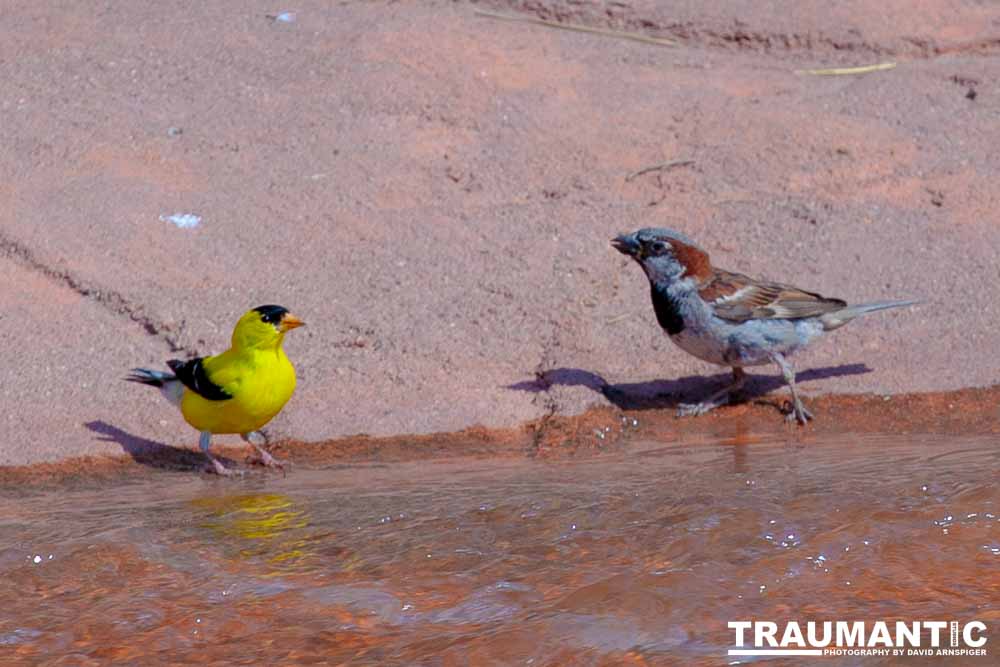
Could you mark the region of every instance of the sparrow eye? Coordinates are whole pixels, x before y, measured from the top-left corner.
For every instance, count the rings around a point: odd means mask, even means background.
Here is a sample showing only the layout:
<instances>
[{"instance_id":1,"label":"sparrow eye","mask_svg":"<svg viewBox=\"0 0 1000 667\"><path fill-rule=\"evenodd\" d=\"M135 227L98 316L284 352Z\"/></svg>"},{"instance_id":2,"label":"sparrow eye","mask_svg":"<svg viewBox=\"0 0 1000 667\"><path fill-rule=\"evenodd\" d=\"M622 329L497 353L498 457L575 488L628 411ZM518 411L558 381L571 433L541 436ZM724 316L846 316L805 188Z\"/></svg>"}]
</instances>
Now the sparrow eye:
<instances>
[{"instance_id":1,"label":"sparrow eye","mask_svg":"<svg viewBox=\"0 0 1000 667\"><path fill-rule=\"evenodd\" d=\"M662 241L656 241L650 244L650 248L651 254L656 255L661 255L667 252L669 248L668 244Z\"/></svg>"}]
</instances>

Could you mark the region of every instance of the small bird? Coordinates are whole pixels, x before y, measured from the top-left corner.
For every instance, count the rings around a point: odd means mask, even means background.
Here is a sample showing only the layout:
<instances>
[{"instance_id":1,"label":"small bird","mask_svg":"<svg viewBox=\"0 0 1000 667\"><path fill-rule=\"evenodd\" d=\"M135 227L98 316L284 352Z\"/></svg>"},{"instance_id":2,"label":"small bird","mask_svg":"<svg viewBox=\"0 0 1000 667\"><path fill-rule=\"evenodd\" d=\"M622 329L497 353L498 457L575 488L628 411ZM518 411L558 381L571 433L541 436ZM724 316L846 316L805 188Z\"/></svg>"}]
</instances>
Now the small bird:
<instances>
[{"instance_id":1,"label":"small bird","mask_svg":"<svg viewBox=\"0 0 1000 667\"><path fill-rule=\"evenodd\" d=\"M286 332L305 324L283 307L275 305L263 305L250 310L241 317L233 331L230 349L218 355L191 359L186 361L173 359L166 362L172 373L142 368L134 368L126 380L156 387L172 403L179 408L185 420L201 433L200 447L211 464L211 470L224 477L233 473L209 452L211 435L237 433L257 450L265 466L283 468L282 463L273 458L262 446L266 439L258 430L276 416L293 394L296 384L295 370L283 350L282 343Z\"/></svg>"},{"instance_id":2,"label":"small bird","mask_svg":"<svg viewBox=\"0 0 1000 667\"><path fill-rule=\"evenodd\" d=\"M825 297L789 285L759 280L713 267L706 252L683 234L664 228L647 228L612 239L611 243L620 252L633 258L642 268L650 283L653 306L658 322L676 345L693 356L711 363L732 368L733 382L700 403L679 405L678 416L703 414L727 402L728 396L740 390L747 379L743 367L775 363L780 369L791 393L793 406L787 418L803 424L814 417L803 404L796 389L794 371L788 357L824 333L838 328L867 313L920 303L914 300L886 301L850 306L843 300Z\"/></svg>"}]
</instances>

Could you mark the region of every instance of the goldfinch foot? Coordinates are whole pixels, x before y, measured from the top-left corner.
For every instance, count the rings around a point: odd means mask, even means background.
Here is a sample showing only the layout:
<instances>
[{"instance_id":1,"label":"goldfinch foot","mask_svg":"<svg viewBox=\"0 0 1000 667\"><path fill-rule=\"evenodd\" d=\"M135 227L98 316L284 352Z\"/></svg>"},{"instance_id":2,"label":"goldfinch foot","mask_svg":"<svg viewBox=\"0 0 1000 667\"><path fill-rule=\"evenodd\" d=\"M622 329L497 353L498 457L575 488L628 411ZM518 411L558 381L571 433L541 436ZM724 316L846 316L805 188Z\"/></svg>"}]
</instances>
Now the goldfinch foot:
<instances>
[{"instance_id":1,"label":"goldfinch foot","mask_svg":"<svg viewBox=\"0 0 1000 667\"><path fill-rule=\"evenodd\" d=\"M286 461L274 458L271 454L262 449L258 448L259 457L251 462L267 467L280 469L282 473L286 473L286 466L290 464Z\"/></svg>"},{"instance_id":2,"label":"goldfinch foot","mask_svg":"<svg viewBox=\"0 0 1000 667\"><path fill-rule=\"evenodd\" d=\"M209 460L209 466L207 466L205 471L207 472L216 474L222 477L230 477L239 476L243 473L225 467L218 459L208 454L205 454Z\"/></svg>"},{"instance_id":3,"label":"goldfinch foot","mask_svg":"<svg viewBox=\"0 0 1000 667\"><path fill-rule=\"evenodd\" d=\"M263 433L259 431L255 431L248 433L240 435L243 440L254 447L259 454L259 458L250 462L272 468L278 468L284 473L286 472L285 468L288 462L274 458L263 446L267 441L267 436Z\"/></svg>"}]
</instances>

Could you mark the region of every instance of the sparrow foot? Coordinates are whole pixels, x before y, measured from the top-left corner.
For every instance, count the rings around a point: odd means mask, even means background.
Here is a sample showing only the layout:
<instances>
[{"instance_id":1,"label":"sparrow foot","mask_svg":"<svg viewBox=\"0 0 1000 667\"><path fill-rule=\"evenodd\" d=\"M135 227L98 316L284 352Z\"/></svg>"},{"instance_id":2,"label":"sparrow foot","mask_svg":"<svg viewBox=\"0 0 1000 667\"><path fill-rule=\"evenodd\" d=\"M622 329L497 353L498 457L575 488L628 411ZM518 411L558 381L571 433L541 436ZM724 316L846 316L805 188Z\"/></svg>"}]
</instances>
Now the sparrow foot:
<instances>
[{"instance_id":1,"label":"sparrow foot","mask_svg":"<svg viewBox=\"0 0 1000 667\"><path fill-rule=\"evenodd\" d=\"M782 371L783 376L789 388L792 400L790 406L788 401L785 402L783 411L785 412L787 421L797 421L799 424L804 425L813 418L812 414L804 405L800 398L796 388L795 377L795 372L790 362L781 354L775 352L770 355L773 361L779 366Z\"/></svg>"},{"instance_id":2,"label":"sparrow foot","mask_svg":"<svg viewBox=\"0 0 1000 667\"><path fill-rule=\"evenodd\" d=\"M743 388L746 378L745 372L739 367L733 367L733 382L729 385L716 392L702 402L690 404L678 404L677 417L702 415L716 408L726 404Z\"/></svg>"},{"instance_id":3,"label":"sparrow foot","mask_svg":"<svg viewBox=\"0 0 1000 667\"><path fill-rule=\"evenodd\" d=\"M784 405L784 409L786 421L791 422L797 422L801 425L807 424L809 420L813 420L814 416L804 405L800 399L793 402L787 400Z\"/></svg>"},{"instance_id":4,"label":"sparrow foot","mask_svg":"<svg viewBox=\"0 0 1000 667\"><path fill-rule=\"evenodd\" d=\"M683 403L678 405L676 417L697 416L702 415L720 406L723 403L706 401L707 402L685 404Z\"/></svg>"}]
</instances>

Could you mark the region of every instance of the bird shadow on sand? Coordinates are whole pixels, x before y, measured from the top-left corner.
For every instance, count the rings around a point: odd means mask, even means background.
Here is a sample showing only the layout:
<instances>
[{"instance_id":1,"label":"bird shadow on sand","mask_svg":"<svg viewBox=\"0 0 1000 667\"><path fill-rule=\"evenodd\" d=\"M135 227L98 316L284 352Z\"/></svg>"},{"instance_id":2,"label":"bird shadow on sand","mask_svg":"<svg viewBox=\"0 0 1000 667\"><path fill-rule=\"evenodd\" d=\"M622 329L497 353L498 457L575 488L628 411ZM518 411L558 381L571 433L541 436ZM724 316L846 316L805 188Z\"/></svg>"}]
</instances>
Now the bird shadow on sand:
<instances>
[{"instance_id":1,"label":"bird shadow on sand","mask_svg":"<svg viewBox=\"0 0 1000 667\"><path fill-rule=\"evenodd\" d=\"M534 393L544 392L555 386L582 386L605 396L609 402L623 410L644 410L676 408L680 403L693 403L703 400L732 381L732 373L717 374L709 376L690 376L669 380L657 380L644 382L611 384L598 374L587 370L572 368L556 368L536 374L536 379L508 385L509 389ZM739 394L738 402L756 402L772 405L780 409L786 400L787 394L776 394L773 400L763 401L762 397L786 385L781 375L748 375L747 382ZM872 372L866 365L860 363L809 369L796 373L797 383L843 376L860 375Z\"/></svg>"},{"instance_id":2,"label":"bird shadow on sand","mask_svg":"<svg viewBox=\"0 0 1000 667\"><path fill-rule=\"evenodd\" d=\"M135 462L157 469L185 471L206 471L207 459L199 450L176 447L134 435L117 427L97 419L83 424L90 430L99 436L98 441L117 443ZM216 455L228 468L234 464L233 460Z\"/></svg>"}]
</instances>

